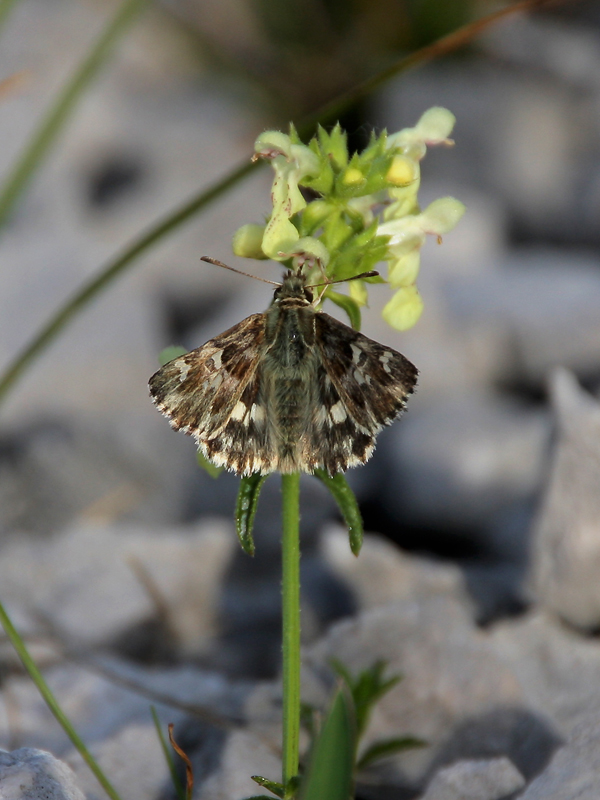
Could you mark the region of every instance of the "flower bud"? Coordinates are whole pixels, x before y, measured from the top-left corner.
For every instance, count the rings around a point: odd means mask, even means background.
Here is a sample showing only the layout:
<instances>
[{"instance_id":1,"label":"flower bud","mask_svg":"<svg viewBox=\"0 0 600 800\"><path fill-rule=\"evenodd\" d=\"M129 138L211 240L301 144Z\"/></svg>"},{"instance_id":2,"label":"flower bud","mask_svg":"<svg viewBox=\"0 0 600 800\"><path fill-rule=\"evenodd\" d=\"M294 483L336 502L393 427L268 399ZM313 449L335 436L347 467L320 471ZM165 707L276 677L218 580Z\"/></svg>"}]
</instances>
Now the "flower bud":
<instances>
[{"instance_id":1,"label":"flower bud","mask_svg":"<svg viewBox=\"0 0 600 800\"><path fill-rule=\"evenodd\" d=\"M233 253L238 256L255 259L265 259L266 255L262 249L262 243L265 230L265 226L254 224L247 224L240 227L233 236L232 245Z\"/></svg>"}]
</instances>

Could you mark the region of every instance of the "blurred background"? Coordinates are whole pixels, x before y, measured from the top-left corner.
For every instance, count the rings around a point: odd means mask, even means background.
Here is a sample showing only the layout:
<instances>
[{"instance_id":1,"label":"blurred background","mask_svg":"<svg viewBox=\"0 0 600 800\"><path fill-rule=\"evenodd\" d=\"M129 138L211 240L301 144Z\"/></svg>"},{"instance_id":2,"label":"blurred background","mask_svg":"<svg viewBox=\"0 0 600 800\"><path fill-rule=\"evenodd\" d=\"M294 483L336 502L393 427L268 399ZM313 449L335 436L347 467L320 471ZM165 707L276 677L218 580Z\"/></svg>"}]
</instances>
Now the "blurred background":
<instances>
[{"instance_id":1,"label":"blurred background","mask_svg":"<svg viewBox=\"0 0 600 800\"><path fill-rule=\"evenodd\" d=\"M401 351L421 369L419 388L402 420L383 433L371 464L347 475L361 502L366 528L409 552L457 570L480 626L523 612L530 606L531 536L549 468L554 429L547 384L554 368L563 366L593 395L600 390L600 5L593 1L563 3L506 18L455 52L399 75L340 117L354 148L363 146L371 130L410 128L431 105L447 106L456 116L455 147L430 150L422 166L422 205L447 194L464 201L468 213L441 245L429 241L424 250L419 286L426 310L416 328L401 335L386 327L380 317L385 291L363 316L363 332ZM270 171L258 170L148 251L71 323L10 392L0 412L0 596L28 632L38 630L41 617L54 633L138 664L198 664L225 679L273 678L279 667L279 485L274 477L264 487L255 529L257 555L252 561L236 551L232 517L238 480L226 474L215 481L197 467L193 440L173 432L148 399L147 384L164 346L193 348L270 302L270 289L199 261L206 254L251 271L231 254L231 235L242 223L261 222L269 211ZM299 120L396 60L497 7L477 0L293 0L165 0L151 4L119 41L98 78L86 88L63 131L4 225L0 240L0 370L10 363L52 312L117 253L155 221L250 157L257 133ZM7 177L42 117L118 8L112 0L19 0L5 21L0 40L0 79L11 79L0 97L0 174ZM363 606L338 553L339 520L334 504L316 480L303 482L303 537L304 635L307 643ZM255 265L255 273L277 280L277 265ZM0 744L11 741L10 713L5 710ZM5 675L15 669L6 655Z\"/></svg>"}]
</instances>

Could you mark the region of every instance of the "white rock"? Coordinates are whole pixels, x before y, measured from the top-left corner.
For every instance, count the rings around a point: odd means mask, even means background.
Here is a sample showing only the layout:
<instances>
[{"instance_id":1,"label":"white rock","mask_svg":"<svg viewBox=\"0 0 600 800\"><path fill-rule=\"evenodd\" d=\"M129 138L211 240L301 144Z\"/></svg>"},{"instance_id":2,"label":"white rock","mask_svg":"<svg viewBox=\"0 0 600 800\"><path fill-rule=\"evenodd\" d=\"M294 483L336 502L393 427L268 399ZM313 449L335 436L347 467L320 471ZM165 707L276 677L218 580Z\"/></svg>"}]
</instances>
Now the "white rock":
<instances>
[{"instance_id":1,"label":"white rock","mask_svg":"<svg viewBox=\"0 0 600 800\"><path fill-rule=\"evenodd\" d=\"M23 748L10 752L0 750L0 800L85 800L84 794L78 786L73 772L66 764L47 752L31 748Z\"/></svg>"},{"instance_id":2,"label":"white rock","mask_svg":"<svg viewBox=\"0 0 600 800\"><path fill-rule=\"evenodd\" d=\"M600 404L580 388L572 375L562 369L554 374L551 387L552 402L556 418L557 434L548 486L535 528L533 554L532 578L538 602L572 624L585 629L596 629L600 623L600 490Z\"/></svg>"},{"instance_id":3,"label":"white rock","mask_svg":"<svg viewBox=\"0 0 600 800\"><path fill-rule=\"evenodd\" d=\"M462 571L455 565L448 563L438 563L433 560L405 554L388 540L374 534L366 534L359 557L354 556L349 547L347 530L339 527L331 527L322 532L321 549L327 565L333 569L334 573L345 580L355 594L359 611L364 611L399 601L414 600L421 597L441 596L464 602L467 608L472 606L466 587Z\"/></svg>"},{"instance_id":4,"label":"white rock","mask_svg":"<svg viewBox=\"0 0 600 800\"><path fill-rule=\"evenodd\" d=\"M506 757L487 760L462 761L440 770L433 778L421 800L498 800L524 787L525 779Z\"/></svg>"}]
</instances>

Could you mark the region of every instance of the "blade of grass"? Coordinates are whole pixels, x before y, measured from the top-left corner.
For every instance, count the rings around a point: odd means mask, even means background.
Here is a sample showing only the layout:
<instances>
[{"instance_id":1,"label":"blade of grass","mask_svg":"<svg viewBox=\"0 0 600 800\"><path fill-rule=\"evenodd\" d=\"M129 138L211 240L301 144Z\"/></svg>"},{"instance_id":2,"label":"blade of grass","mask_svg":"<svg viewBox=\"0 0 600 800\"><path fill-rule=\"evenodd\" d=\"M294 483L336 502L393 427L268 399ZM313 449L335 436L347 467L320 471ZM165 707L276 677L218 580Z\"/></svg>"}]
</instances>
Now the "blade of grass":
<instances>
[{"instance_id":1,"label":"blade of grass","mask_svg":"<svg viewBox=\"0 0 600 800\"><path fill-rule=\"evenodd\" d=\"M253 163L247 162L233 170L224 178L196 196L143 233L135 240L119 255L101 270L60 307L29 343L8 366L0 378L0 404L10 389L29 365L42 353L73 318L88 305L91 300L126 270L138 257L155 243L177 228L239 181L243 177L257 167L259 162Z\"/></svg>"},{"instance_id":2,"label":"blade of grass","mask_svg":"<svg viewBox=\"0 0 600 800\"><path fill-rule=\"evenodd\" d=\"M159 741L165 757L175 791L179 800L186 800L185 793L178 775L176 769L173 757L162 732L159 719L156 710L154 706L149 706Z\"/></svg>"},{"instance_id":3,"label":"blade of grass","mask_svg":"<svg viewBox=\"0 0 600 800\"><path fill-rule=\"evenodd\" d=\"M77 291L62 305L9 365L0 377L0 403L25 370L52 342L65 327L96 295L124 273L146 251L154 244L173 232L250 173L265 162L244 162L231 170L224 178L202 191L161 219L126 246L123 251L98 272L96 276ZM462 27L452 34L401 59L324 107L316 115L298 125L298 129L304 132L312 129L317 121L328 119L351 106L390 78L415 66L451 52L468 43L476 36L508 14L535 8L542 5L561 2L565 0L524 0Z\"/></svg>"},{"instance_id":4,"label":"blade of grass","mask_svg":"<svg viewBox=\"0 0 600 800\"><path fill-rule=\"evenodd\" d=\"M360 82L322 106L296 127L302 138L312 135L318 124L325 124L339 118L342 113L372 93L393 77L418 65L424 64L452 52L469 43L488 28L510 15L552 5L561 5L569 0L521 0L464 25L451 33L397 60L371 77Z\"/></svg>"},{"instance_id":5,"label":"blade of grass","mask_svg":"<svg viewBox=\"0 0 600 800\"><path fill-rule=\"evenodd\" d=\"M89 751L69 720L64 713L61 708L27 649L22 639L14 627L3 605L0 602L0 621L6 634L27 671L50 710L111 800L121 800L120 796L114 788Z\"/></svg>"},{"instance_id":6,"label":"blade of grass","mask_svg":"<svg viewBox=\"0 0 600 800\"><path fill-rule=\"evenodd\" d=\"M6 21L12 10L18 1L19 0L0 0L0 35L1 33Z\"/></svg>"},{"instance_id":7,"label":"blade of grass","mask_svg":"<svg viewBox=\"0 0 600 800\"><path fill-rule=\"evenodd\" d=\"M37 169L69 119L77 103L108 58L119 37L123 35L134 19L148 3L148 0L124 0L116 14L76 70L71 79L60 93L44 117L5 181L0 192L0 228L4 226L17 201L26 188ZM2 23L3 7L0 6L0 27ZM4 6L10 6L9 0L4 0Z\"/></svg>"}]
</instances>

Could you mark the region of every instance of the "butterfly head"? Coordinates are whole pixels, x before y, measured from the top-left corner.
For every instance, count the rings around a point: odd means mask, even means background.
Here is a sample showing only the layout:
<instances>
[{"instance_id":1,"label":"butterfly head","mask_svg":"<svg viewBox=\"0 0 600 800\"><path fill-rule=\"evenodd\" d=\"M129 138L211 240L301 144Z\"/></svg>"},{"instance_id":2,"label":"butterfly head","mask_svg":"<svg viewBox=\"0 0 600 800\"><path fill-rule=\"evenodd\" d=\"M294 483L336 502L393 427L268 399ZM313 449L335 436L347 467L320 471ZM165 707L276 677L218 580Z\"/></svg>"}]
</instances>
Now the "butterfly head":
<instances>
[{"instance_id":1,"label":"butterfly head","mask_svg":"<svg viewBox=\"0 0 600 800\"><path fill-rule=\"evenodd\" d=\"M287 299L298 299L310 304L313 302L313 293L310 288L306 288L306 277L300 272L288 271L284 276L282 283L274 292L274 303L278 304Z\"/></svg>"}]
</instances>

